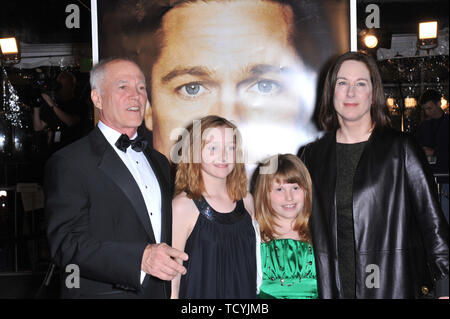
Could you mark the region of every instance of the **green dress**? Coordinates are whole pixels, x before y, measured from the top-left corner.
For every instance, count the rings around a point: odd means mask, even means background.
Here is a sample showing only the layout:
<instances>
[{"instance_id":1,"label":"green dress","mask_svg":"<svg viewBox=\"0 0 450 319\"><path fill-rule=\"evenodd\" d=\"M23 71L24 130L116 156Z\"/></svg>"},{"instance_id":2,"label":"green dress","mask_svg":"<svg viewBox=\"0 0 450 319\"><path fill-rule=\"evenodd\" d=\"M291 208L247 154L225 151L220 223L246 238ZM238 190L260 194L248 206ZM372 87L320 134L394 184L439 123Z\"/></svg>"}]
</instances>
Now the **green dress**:
<instances>
[{"instance_id":1,"label":"green dress","mask_svg":"<svg viewBox=\"0 0 450 319\"><path fill-rule=\"evenodd\" d=\"M261 243L261 253L262 283L258 297L265 299L269 298L284 299L311 299L318 298L315 263L313 248L309 243L291 239L278 239L265 243Z\"/></svg>"}]
</instances>

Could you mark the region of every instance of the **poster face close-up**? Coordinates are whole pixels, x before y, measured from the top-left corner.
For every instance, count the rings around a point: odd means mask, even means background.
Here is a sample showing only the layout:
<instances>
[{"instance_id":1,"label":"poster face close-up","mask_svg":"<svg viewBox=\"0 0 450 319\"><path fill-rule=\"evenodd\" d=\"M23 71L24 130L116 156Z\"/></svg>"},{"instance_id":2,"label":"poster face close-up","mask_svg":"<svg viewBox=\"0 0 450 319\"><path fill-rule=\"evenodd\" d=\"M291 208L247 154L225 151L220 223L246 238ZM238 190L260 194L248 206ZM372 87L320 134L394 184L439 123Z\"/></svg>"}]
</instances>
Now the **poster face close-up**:
<instances>
[{"instance_id":1,"label":"poster face close-up","mask_svg":"<svg viewBox=\"0 0 450 319\"><path fill-rule=\"evenodd\" d=\"M349 1L330 0L314 1L305 0L279 1L275 0L193 1L145 1L97 0L98 52L100 60L110 57L128 57L136 61L142 69L146 78L149 104L146 114L146 125L153 133L153 146L173 161L173 146L179 136L179 132L193 121L207 115L218 115L234 122L240 131L243 139L245 162L250 166L275 153L297 153L299 147L318 137L318 130L313 122L319 81L326 64L330 58L349 50Z\"/></svg>"}]
</instances>

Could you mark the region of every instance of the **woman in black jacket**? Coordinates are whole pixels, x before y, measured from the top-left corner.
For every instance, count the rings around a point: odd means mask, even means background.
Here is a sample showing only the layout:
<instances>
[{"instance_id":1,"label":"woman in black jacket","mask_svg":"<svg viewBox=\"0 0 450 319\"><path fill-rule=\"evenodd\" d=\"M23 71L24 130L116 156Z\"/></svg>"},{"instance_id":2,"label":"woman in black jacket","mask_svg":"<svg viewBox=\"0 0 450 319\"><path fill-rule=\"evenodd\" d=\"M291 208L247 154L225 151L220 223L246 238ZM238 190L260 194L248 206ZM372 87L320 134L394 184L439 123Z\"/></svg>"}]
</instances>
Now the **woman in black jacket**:
<instances>
[{"instance_id":1,"label":"woman in black jacket","mask_svg":"<svg viewBox=\"0 0 450 319\"><path fill-rule=\"evenodd\" d=\"M314 187L314 198L311 227L316 256L319 296L323 298L417 298L428 294L434 284L437 298L448 296L448 226L438 203L436 186L422 150L409 135L392 130L385 105L382 82L375 61L367 55L357 52L348 52L338 58L327 74L319 114L320 123L327 132L322 138L306 146L301 156L311 174Z\"/></svg>"}]
</instances>

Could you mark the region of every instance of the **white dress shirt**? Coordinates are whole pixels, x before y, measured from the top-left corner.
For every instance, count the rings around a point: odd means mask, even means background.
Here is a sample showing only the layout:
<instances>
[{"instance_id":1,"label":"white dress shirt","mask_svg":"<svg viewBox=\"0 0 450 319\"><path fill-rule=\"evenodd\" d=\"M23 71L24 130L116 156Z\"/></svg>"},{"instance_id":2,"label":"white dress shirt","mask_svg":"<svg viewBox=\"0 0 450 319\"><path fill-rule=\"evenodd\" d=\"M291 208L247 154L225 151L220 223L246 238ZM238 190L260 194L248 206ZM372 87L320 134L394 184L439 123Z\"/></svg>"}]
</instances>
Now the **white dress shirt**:
<instances>
[{"instance_id":1,"label":"white dress shirt","mask_svg":"<svg viewBox=\"0 0 450 319\"><path fill-rule=\"evenodd\" d=\"M143 152L136 152L130 147L128 147L125 153L115 146L116 142L121 135L121 133L107 126L103 122L99 121L97 126L124 163L132 175L138 185L145 202L151 223L156 242L156 243L160 243L161 239L161 191L156 177L152 168ZM146 273L141 270L141 285ZM136 138L137 133L131 138L132 139Z\"/></svg>"}]
</instances>

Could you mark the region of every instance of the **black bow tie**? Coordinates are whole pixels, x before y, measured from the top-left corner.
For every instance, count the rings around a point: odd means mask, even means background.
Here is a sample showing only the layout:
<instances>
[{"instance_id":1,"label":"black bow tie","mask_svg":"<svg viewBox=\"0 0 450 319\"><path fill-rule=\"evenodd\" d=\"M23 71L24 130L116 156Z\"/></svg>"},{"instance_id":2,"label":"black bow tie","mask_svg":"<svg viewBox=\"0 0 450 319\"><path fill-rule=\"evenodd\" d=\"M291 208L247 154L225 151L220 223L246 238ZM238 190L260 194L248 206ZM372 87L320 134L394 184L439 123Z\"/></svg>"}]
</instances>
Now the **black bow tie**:
<instances>
[{"instance_id":1,"label":"black bow tie","mask_svg":"<svg viewBox=\"0 0 450 319\"><path fill-rule=\"evenodd\" d=\"M132 140L130 140L128 136L126 134L122 134L119 138L115 144L117 148L124 152L126 152L126 150L130 145L133 150L137 152L141 152L145 149L147 145L147 141L142 137L138 137Z\"/></svg>"}]
</instances>

